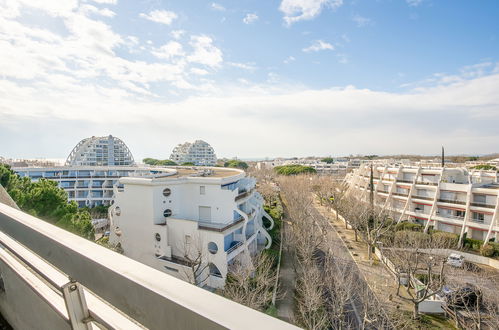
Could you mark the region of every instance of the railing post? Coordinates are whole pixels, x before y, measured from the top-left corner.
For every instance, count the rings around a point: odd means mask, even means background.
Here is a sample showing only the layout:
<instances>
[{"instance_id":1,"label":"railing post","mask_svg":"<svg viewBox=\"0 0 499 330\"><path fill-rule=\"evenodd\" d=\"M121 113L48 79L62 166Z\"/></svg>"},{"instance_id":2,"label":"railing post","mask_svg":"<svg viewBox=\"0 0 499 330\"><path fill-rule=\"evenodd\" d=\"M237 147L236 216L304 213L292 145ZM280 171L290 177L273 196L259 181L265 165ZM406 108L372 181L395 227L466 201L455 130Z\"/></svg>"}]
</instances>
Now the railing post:
<instances>
[{"instance_id":1,"label":"railing post","mask_svg":"<svg viewBox=\"0 0 499 330\"><path fill-rule=\"evenodd\" d=\"M72 329L75 330L88 330L92 329L90 325L90 320L91 320L87 306L82 286L71 278L70 282L66 283L62 288L63 295L68 313Z\"/></svg>"}]
</instances>

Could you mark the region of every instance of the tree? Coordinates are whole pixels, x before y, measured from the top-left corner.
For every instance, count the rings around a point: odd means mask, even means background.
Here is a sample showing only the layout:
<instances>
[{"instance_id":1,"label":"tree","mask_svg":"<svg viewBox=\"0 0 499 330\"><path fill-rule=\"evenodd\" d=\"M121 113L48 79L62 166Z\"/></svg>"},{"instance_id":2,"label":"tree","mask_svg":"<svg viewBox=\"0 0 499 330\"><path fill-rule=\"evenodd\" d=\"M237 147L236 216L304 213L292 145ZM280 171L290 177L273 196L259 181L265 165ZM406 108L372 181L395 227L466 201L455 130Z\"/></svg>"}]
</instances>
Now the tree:
<instances>
[{"instance_id":1,"label":"tree","mask_svg":"<svg viewBox=\"0 0 499 330\"><path fill-rule=\"evenodd\" d=\"M90 215L87 210L79 209L74 201L68 203L67 193L63 189L58 187L56 181L47 180L42 178L36 182L32 182L29 177L25 177L21 178L10 169L10 167L0 164L0 179L6 190L19 207L23 211L31 214L61 227L88 239L94 239L94 230L92 224Z\"/></svg>"},{"instance_id":2,"label":"tree","mask_svg":"<svg viewBox=\"0 0 499 330\"><path fill-rule=\"evenodd\" d=\"M330 164L334 163L334 159L331 157L328 157L321 159L321 161L326 163Z\"/></svg>"},{"instance_id":3,"label":"tree","mask_svg":"<svg viewBox=\"0 0 499 330\"><path fill-rule=\"evenodd\" d=\"M143 161L146 164L150 165L169 166L173 166L177 165L175 162L168 159L164 160L160 160L152 158L144 158Z\"/></svg>"},{"instance_id":4,"label":"tree","mask_svg":"<svg viewBox=\"0 0 499 330\"><path fill-rule=\"evenodd\" d=\"M245 162L238 160L231 160L224 163L224 167L227 167L244 169L244 170L248 168L248 164Z\"/></svg>"},{"instance_id":5,"label":"tree","mask_svg":"<svg viewBox=\"0 0 499 330\"><path fill-rule=\"evenodd\" d=\"M421 248L440 248L449 247L439 245L442 241L433 242L429 240L429 235L420 232L408 231L400 231L396 233L402 237L394 241L394 248L389 248L383 249L383 252L394 265L397 279L397 287L396 294L402 299L413 303L413 319L419 318L419 304L425 300L434 296L440 292L445 284L444 272L446 263L446 258L442 256L437 256L421 253ZM402 285L404 277L408 281L407 286Z\"/></svg>"},{"instance_id":6,"label":"tree","mask_svg":"<svg viewBox=\"0 0 499 330\"><path fill-rule=\"evenodd\" d=\"M285 165L283 166L278 166L274 167L274 169L277 174L289 176L289 175L308 174L314 174L318 172L313 168L308 166L298 165Z\"/></svg>"},{"instance_id":7,"label":"tree","mask_svg":"<svg viewBox=\"0 0 499 330\"><path fill-rule=\"evenodd\" d=\"M276 272L273 266L274 258L266 254L261 254L252 258L252 262L248 264L237 261L231 266L229 271L224 289L222 293L226 298L257 310L263 311L271 304L272 298L272 290L274 286L276 278Z\"/></svg>"},{"instance_id":8,"label":"tree","mask_svg":"<svg viewBox=\"0 0 499 330\"><path fill-rule=\"evenodd\" d=\"M194 166L196 165L192 162L185 162L180 165L182 166Z\"/></svg>"}]
</instances>

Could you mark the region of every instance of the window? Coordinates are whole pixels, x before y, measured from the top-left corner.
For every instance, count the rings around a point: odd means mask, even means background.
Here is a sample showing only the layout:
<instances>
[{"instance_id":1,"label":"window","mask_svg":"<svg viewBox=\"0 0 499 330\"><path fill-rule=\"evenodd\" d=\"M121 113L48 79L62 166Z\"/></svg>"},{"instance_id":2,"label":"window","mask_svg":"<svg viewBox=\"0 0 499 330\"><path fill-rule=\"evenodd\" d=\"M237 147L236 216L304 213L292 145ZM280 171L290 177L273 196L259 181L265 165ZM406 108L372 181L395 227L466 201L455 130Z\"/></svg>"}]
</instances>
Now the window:
<instances>
[{"instance_id":1,"label":"window","mask_svg":"<svg viewBox=\"0 0 499 330\"><path fill-rule=\"evenodd\" d=\"M205 195L205 186L200 186L200 193L201 195Z\"/></svg>"},{"instance_id":2,"label":"window","mask_svg":"<svg viewBox=\"0 0 499 330\"><path fill-rule=\"evenodd\" d=\"M481 223L485 222L484 221L484 216L486 216L482 213L473 212L473 221Z\"/></svg>"},{"instance_id":3,"label":"window","mask_svg":"<svg viewBox=\"0 0 499 330\"><path fill-rule=\"evenodd\" d=\"M202 221L211 221L211 207L203 206L199 206L199 220Z\"/></svg>"},{"instance_id":4,"label":"window","mask_svg":"<svg viewBox=\"0 0 499 330\"><path fill-rule=\"evenodd\" d=\"M216 243L214 242L209 242L208 245L208 251L212 254L216 254L218 251L218 247Z\"/></svg>"},{"instance_id":5,"label":"window","mask_svg":"<svg viewBox=\"0 0 499 330\"><path fill-rule=\"evenodd\" d=\"M169 188L165 188L163 191L163 196L167 197L171 195L171 189Z\"/></svg>"}]
</instances>

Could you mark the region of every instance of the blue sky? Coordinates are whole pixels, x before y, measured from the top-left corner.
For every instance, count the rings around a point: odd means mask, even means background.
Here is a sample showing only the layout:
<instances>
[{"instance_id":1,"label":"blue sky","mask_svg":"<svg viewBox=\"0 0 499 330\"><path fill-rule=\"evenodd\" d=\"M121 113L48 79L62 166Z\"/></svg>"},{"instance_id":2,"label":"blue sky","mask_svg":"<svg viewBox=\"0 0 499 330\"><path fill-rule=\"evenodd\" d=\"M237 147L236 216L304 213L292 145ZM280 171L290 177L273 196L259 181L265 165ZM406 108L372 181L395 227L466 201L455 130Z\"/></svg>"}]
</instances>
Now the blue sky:
<instances>
[{"instance_id":1,"label":"blue sky","mask_svg":"<svg viewBox=\"0 0 499 330\"><path fill-rule=\"evenodd\" d=\"M220 157L256 157L410 153L437 154L442 143L453 154L497 153L499 111L499 1L385 0L167 1L79 0L0 1L0 156L64 158L78 141L88 136L113 134L123 139L137 158L150 157L167 158L172 148L180 142L201 138L212 144Z\"/></svg>"}]
</instances>

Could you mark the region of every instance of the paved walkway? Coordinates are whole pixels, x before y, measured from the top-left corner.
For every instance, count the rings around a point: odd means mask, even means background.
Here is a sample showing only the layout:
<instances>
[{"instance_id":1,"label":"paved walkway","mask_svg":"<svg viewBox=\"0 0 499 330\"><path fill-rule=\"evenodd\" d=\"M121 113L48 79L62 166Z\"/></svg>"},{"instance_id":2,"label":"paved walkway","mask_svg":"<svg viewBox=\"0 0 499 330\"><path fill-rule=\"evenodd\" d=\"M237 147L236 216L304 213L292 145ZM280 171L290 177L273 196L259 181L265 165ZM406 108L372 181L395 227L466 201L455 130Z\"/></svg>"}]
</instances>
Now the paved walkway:
<instances>
[{"instance_id":1,"label":"paved walkway","mask_svg":"<svg viewBox=\"0 0 499 330\"><path fill-rule=\"evenodd\" d=\"M279 278L281 299L276 301L277 314L279 318L289 323L293 323L294 315L294 307L295 271L293 265L293 261L294 255L292 254L286 241L286 234L284 231L283 240L283 247L281 259L281 265ZM285 230L288 225L285 218L283 221L281 230Z\"/></svg>"},{"instance_id":2,"label":"paved walkway","mask_svg":"<svg viewBox=\"0 0 499 330\"><path fill-rule=\"evenodd\" d=\"M377 260L373 253L374 260L368 260L367 244L361 241L360 236L357 242L355 240L355 232L351 229L346 229L344 220L341 216L337 219L335 211L320 205L317 201L316 207L319 212L329 219L332 227L348 248L353 260L355 261L364 278L373 292L376 294L381 303L386 302L390 308L412 311L412 307L410 303L396 296L397 283L394 277L381 262Z\"/></svg>"}]
</instances>

